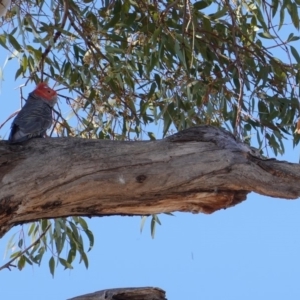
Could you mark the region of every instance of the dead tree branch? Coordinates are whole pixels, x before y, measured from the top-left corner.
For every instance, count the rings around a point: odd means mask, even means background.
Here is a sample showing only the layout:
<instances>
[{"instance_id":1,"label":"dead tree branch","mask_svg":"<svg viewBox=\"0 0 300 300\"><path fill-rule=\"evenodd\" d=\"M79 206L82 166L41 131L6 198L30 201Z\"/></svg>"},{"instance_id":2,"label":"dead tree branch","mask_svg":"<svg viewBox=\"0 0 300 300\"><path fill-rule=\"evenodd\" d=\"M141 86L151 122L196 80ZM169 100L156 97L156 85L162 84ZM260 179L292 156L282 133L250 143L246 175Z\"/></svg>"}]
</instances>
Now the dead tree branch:
<instances>
[{"instance_id":1,"label":"dead tree branch","mask_svg":"<svg viewBox=\"0 0 300 300\"><path fill-rule=\"evenodd\" d=\"M70 138L57 138L33 139L22 145L10 145L5 141L0 142L0 234L2 235L12 226L45 218L53 218L79 215L84 216L125 215L145 215L178 211L197 213L211 213L217 210L235 205L246 199L248 193L253 192L268 196L294 200L300 196L300 165L271 159L265 159L254 154L248 146L237 141L233 135L222 129L209 126L200 126L185 130L163 140L127 142Z\"/></svg>"}]
</instances>

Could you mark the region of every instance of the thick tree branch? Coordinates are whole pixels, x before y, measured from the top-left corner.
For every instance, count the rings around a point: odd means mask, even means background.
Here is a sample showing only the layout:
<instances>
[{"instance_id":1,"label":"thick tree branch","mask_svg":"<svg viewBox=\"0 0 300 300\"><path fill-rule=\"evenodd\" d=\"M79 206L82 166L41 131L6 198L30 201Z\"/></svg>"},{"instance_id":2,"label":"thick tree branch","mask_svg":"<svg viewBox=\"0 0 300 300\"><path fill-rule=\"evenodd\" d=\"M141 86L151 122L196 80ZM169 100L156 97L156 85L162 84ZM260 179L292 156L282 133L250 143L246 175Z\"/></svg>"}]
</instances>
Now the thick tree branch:
<instances>
[{"instance_id":1,"label":"thick tree branch","mask_svg":"<svg viewBox=\"0 0 300 300\"><path fill-rule=\"evenodd\" d=\"M222 208L230 207L246 199L247 194L253 191L267 196L294 199L300 196L300 165L280 161L263 159L251 154L251 150L245 145L236 141L232 135L224 130L208 126L200 126L185 130L166 139L157 141L125 142L68 138L33 139L22 145L10 145L4 141L0 142L0 232L2 236L9 228L15 225L44 218L51 218L75 215L92 216L117 215L143 215L175 211L211 213Z\"/></svg>"},{"instance_id":2,"label":"thick tree branch","mask_svg":"<svg viewBox=\"0 0 300 300\"><path fill-rule=\"evenodd\" d=\"M87 294L73 298L68 300L166 300L165 293L166 292L161 289L153 287L142 287L140 288L118 288L98 291L93 293Z\"/></svg>"}]
</instances>

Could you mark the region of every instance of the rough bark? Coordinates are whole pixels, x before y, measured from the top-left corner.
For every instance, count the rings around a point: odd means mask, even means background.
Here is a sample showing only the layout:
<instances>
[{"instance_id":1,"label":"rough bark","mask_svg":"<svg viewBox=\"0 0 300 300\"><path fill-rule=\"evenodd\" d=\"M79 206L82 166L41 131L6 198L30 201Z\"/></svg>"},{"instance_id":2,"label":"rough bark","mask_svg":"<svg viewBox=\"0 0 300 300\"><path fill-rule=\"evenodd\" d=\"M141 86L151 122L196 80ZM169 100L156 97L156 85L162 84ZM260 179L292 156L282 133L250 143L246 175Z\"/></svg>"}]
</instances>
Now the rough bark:
<instances>
[{"instance_id":1,"label":"rough bark","mask_svg":"<svg viewBox=\"0 0 300 300\"><path fill-rule=\"evenodd\" d=\"M264 159L257 155L246 145L236 141L232 135L224 130L208 126L201 126L188 129L162 140L126 142L72 138L33 139L22 145L10 145L5 141L0 142L0 232L1 236L14 225L45 218L63 217L72 215L93 216L116 215L145 215L158 213L179 211L197 213L201 212L210 213L223 208L227 208L243 201L251 191L268 196L295 200L300 194L300 187L299 183L300 165L271 159Z\"/></svg>"},{"instance_id":2,"label":"rough bark","mask_svg":"<svg viewBox=\"0 0 300 300\"><path fill-rule=\"evenodd\" d=\"M141 288L120 288L104 290L99 291L92 293L79 296L69 299L70 300L168 300L165 296L165 292L161 289L153 287L143 287Z\"/></svg>"}]
</instances>

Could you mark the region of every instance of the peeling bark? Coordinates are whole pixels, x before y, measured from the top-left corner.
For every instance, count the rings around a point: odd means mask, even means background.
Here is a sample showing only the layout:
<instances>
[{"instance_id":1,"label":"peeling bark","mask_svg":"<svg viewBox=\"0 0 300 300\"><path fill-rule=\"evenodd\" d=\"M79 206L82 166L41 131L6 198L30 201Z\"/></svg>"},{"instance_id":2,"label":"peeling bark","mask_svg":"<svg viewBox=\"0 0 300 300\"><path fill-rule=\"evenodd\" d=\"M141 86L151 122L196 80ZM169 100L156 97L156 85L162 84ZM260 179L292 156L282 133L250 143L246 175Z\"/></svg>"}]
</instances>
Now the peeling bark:
<instances>
[{"instance_id":1,"label":"peeling bark","mask_svg":"<svg viewBox=\"0 0 300 300\"><path fill-rule=\"evenodd\" d=\"M141 288L120 288L104 290L99 291L92 293L79 296L69 299L70 300L168 300L165 296L165 292L161 289L153 287L143 287Z\"/></svg>"},{"instance_id":2,"label":"peeling bark","mask_svg":"<svg viewBox=\"0 0 300 300\"><path fill-rule=\"evenodd\" d=\"M179 211L197 213L201 212L208 213L235 205L246 199L247 194L253 191L263 195L288 199L298 198L300 194L300 187L299 183L300 165L272 159L264 159L254 154L248 146L239 142L229 133L222 129L209 126L199 126L182 131L163 140L126 142L72 138L33 139L22 145L10 145L5 141L0 142L0 236L15 225L40 219L71 216L140 215Z\"/></svg>"}]
</instances>

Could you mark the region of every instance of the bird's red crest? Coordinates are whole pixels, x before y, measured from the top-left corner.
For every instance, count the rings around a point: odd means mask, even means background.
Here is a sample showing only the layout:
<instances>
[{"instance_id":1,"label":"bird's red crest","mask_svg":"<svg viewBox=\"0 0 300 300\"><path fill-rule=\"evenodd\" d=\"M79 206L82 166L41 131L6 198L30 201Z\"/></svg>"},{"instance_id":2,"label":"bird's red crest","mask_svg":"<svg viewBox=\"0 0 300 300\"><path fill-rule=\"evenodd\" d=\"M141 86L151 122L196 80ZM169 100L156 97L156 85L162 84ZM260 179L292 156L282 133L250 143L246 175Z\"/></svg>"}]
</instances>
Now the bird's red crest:
<instances>
[{"instance_id":1,"label":"bird's red crest","mask_svg":"<svg viewBox=\"0 0 300 300\"><path fill-rule=\"evenodd\" d=\"M34 94L47 100L52 100L57 97L57 95L56 91L50 88L47 84L48 83L43 82L41 83L39 83L34 91Z\"/></svg>"}]
</instances>

